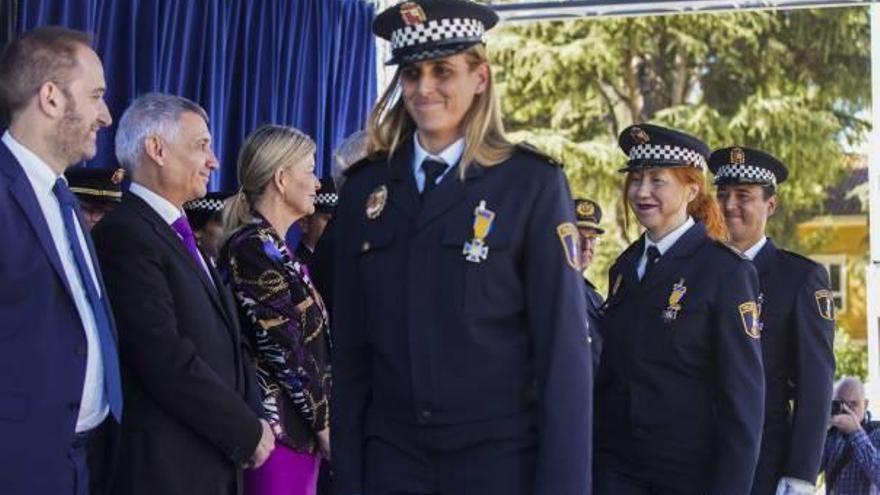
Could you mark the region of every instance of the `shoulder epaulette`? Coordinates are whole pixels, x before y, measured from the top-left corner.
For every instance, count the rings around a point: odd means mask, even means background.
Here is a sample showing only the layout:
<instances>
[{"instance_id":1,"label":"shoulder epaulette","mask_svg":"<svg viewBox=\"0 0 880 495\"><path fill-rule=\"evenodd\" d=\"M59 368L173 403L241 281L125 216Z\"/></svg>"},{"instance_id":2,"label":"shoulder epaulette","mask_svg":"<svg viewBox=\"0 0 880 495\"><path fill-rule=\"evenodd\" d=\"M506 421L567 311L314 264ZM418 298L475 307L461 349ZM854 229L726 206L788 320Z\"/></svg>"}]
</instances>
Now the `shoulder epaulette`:
<instances>
[{"instance_id":1,"label":"shoulder epaulette","mask_svg":"<svg viewBox=\"0 0 880 495\"><path fill-rule=\"evenodd\" d=\"M382 162L386 155L383 153L374 153L354 163L343 171L343 175L347 178L351 177L359 171L367 167L372 164Z\"/></svg>"},{"instance_id":2,"label":"shoulder epaulette","mask_svg":"<svg viewBox=\"0 0 880 495\"><path fill-rule=\"evenodd\" d=\"M719 240L713 239L713 242L718 246L724 248L724 251L728 252L735 256L736 258L746 260L748 259L744 253L733 247Z\"/></svg>"},{"instance_id":3,"label":"shoulder epaulette","mask_svg":"<svg viewBox=\"0 0 880 495\"><path fill-rule=\"evenodd\" d=\"M536 147L530 143L523 141L516 144L516 148L522 151L531 155L539 157L553 165L558 167L563 168L563 164L558 161L543 151Z\"/></svg>"}]
</instances>

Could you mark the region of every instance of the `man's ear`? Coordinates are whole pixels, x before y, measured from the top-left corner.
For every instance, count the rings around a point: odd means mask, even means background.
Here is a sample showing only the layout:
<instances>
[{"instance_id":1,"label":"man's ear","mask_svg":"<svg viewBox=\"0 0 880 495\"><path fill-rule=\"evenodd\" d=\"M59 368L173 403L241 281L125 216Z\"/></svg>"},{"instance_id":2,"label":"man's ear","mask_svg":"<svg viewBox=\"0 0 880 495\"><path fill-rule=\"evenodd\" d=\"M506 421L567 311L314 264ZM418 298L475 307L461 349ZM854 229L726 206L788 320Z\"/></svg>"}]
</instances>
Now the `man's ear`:
<instances>
[{"instance_id":1,"label":"man's ear","mask_svg":"<svg viewBox=\"0 0 880 495\"><path fill-rule=\"evenodd\" d=\"M155 135L152 135L145 138L144 143L145 152L148 157L160 166L164 166L165 163L166 151L164 143L160 137Z\"/></svg>"},{"instance_id":2,"label":"man's ear","mask_svg":"<svg viewBox=\"0 0 880 495\"><path fill-rule=\"evenodd\" d=\"M767 201L768 205L768 217L773 215L775 212L777 208L778 204L778 197L775 193L774 195L770 197Z\"/></svg>"},{"instance_id":3,"label":"man's ear","mask_svg":"<svg viewBox=\"0 0 880 495\"><path fill-rule=\"evenodd\" d=\"M53 82L47 81L41 85L37 94L37 106L40 111L54 120L61 117L63 114L66 101L66 97L60 87Z\"/></svg>"}]
</instances>

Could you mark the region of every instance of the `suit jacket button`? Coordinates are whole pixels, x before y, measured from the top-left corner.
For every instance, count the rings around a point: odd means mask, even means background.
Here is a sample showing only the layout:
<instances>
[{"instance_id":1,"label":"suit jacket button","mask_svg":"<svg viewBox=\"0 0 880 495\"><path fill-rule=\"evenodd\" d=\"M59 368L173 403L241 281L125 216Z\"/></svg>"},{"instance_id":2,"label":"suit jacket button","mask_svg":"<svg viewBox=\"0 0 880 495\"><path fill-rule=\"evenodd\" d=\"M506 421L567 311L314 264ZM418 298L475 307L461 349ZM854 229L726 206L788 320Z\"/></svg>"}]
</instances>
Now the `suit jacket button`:
<instances>
[{"instance_id":1,"label":"suit jacket button","mask_svg":"<svg viewBox=\"0 0 880 495\"><path fill-rule=\"evenodd\" d=\"M81 343L76 346L75 350L75 354L78 356L85 356L87 353L87 349L86 345L87 344Z\"/></svg>"}]
</instances>

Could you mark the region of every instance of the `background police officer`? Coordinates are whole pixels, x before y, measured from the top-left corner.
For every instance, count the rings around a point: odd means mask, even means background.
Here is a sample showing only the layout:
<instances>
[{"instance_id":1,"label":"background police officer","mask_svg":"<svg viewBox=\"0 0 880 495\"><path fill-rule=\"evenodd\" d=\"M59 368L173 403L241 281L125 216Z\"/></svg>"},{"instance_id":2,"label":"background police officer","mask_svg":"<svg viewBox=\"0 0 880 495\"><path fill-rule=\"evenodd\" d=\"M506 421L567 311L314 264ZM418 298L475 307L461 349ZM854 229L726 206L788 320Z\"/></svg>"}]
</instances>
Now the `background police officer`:
<instances>
[{"instance_id":1,"label":"background police officer","mask_svg":"<svg viewBox=\"0 0 880 495\"><path fill-rule=\"evenodd\" d=\"M730 147L717 150L710 156L709 167L714 172L717 195L730 235L730 243L752 260L758 270L762 288L761 337L766 384L765 422L759 463L752 489L752 495L793 494L812 494L819 467L828 420L834 372L833 340L834 326L833 305L827 272L822 266L795 253L777 248L765 234L766 223L778 206L776 188L789 175L786 167L772 155L759 150L741 147Z\"/></svg>"},{"instance_id":2,"label":"background police officer","mask_svg":"<svg viewBox=\"0 0 880 495\"><path fill-rule=\"evenodd\" d=\"M646 232L620 256L610 270L610 289L600 329L603 336L603 352L596 384L596 493L600 495L740 495L748 493L758 456L764 396L759 337L757 273L750 263L718 240L726 234L716 200L706 192L705 169L709 148L695 137L669 129L646 124L627 128L618 139L628 159L625 184L626 202Z\"/></svg>"},{"instance_id":3,"label":"background police officer","mask_svg":"<svg viewBox=\"0 0 880 495\"><path fill-rule=\"evenodd\" d=\"M466 0L417 0L393 6L375 18L374 33L391 41L393 63L401 64L392 85L380 99L368 125L372 157L350 167L340 196L335 223L337 238L334 290L332 446L336 492L341 495L368 494L588 495L590 489L592 372L583 284L578 267L578 237L568 185L560 167L530 148L509 143L502 130L482 34L498 21L492 9Z\"/></svg>"},{"instance_id":4,"label":"background police officer","mask_svg":"<svg viewBox=\"0 0 880 495\"><path fill-rule=\"evenodd\" d=\"M591 340L591 345L594 367L598 367L599 360L601 356L601 336L598 330L600 310L604 302L602 297L588 277L588 270L594 258L595 250L601 236L605 232L600 223L602 216L602 210L598 203L589 199L575 199L575 207L576 225L578 230L580 242L580 262L581 272L585 285L585 292L587 300L587 309L589 320Z\"/></svg>"}]
</instances>

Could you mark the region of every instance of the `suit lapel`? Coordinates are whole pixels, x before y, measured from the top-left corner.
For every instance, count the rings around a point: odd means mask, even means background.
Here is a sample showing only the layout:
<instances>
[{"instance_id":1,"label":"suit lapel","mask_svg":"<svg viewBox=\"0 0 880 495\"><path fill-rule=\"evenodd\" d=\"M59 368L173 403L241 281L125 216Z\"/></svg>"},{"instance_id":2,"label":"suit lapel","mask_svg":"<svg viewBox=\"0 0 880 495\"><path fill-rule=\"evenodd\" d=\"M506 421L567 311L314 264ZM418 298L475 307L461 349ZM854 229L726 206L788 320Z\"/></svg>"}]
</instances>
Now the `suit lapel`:
<instances>
[{"instance_id":1,"label":"suit lapel","mask_svg":"<svg viewBox=\"0 0 880 495\"><path fill-rule=\"evenodd\" d=\"M232 324L218 293L219 287L214 285L203 268L186 248L182 241L170 226L145 202L134 194L127 193L123 199L149 223L160 239L164 242L175 252L177 256L183 259L182 263L189 267L199 279L210 298L220 312L227 321L229 328Z\"/></svg>"},{"instance_id":2,"label":"suit lapel","mask_svg":"<svg viewBox=\"0 0 880 495\"><path fill-rule=\"evenodd\" d=\"M476 179L484 175L485 169L477 164L472 164L468 169L465 180L460 179L458 166L453 167L428 197L418 217L417 229L421 229L454 206L459 204L466 198L466 180Z\"/></svg>"},{"instance_id":3,"label":"suit lapel","mask_svg":"<svg viewBox=\"0 0 880 495\"><path fill-rule=\"evenodd\" d=\"M0 168L10 179L9 189L12 196L19 205L39 241L41 247L72 300L73 296L58 253L51 235L48 225L41 209L35 193L26 175L18 162L8 149L5 144L0 143Z\"/></svg>"},{"instance_id":4,"label":"suit lapel","mask_svg":"<svg viewBox=\"0 0 880 495\"><path fill-rule=\"evenodd\" d=\"M412 168L413 152L412 136L401 144L389 160L391 181L389 195L390 201L398 207L403 213L412 218L417 218L421 207L420 198Z\"/></svg>"},{"instance_id":5,"label":"suit lapel","mask_svg":"<svg viewBox=\"0 0 880 495\"><path fill-rule=\"evenodd\" d=\"M778 251L772 241L768 237L766 244L760 249L753 262L760 275L761 280L770 274L774 265L773 261L775 258Z\"/></svg>"},{"instance_id":6,"label":"suit lapel","mask_svg":"<svg viewBox=\"0 0 880 495\"><path fill-rule=\"evenodd\" d=\"M659 258L648 280L645 281L645 289L649 290L664 281L673 267L680 268L680 265L673 262L673 259L690 257L696 250L707 239L705 228L702 223L697 222L682 235L673 245L670 249Z\"/></svg>"}]
</instances>

